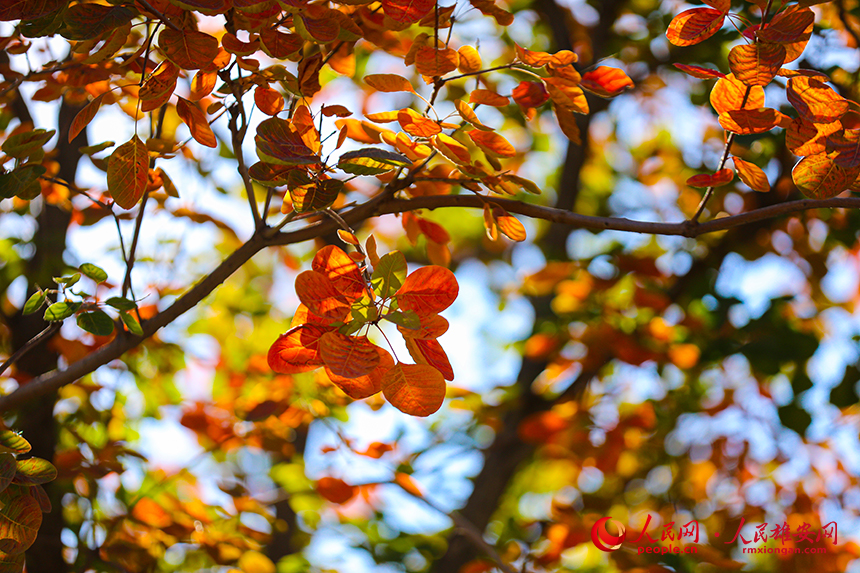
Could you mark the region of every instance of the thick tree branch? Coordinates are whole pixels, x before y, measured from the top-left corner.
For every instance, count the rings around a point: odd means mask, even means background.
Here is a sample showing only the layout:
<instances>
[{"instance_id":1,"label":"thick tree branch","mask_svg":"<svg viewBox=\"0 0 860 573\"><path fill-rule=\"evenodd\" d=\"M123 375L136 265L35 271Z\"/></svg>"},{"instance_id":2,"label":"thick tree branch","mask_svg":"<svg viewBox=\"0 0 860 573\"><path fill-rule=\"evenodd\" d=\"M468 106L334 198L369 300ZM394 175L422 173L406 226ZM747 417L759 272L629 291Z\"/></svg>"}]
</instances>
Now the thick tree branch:
<instances>
[{"instance_id":1,"label":"thick tree branch","mask_svg":"<svg viewBox=\"0 0 860 573\"><path fill-rule=\"evenodd\" d=\"M299 243L334 232L340 225L329 219L325 219L294 231L279 233L267 238L265 231L259 231L170 307L142 324L144 336L136 336L125 333L86 357L61 370L56 370L35 378L9 395L0 397L0 414L75 381L107 363L116 359L195 306L253 256L266 247ZM508 199L491 199L510 212L574 227L598 230L614 230L650 234L694 237L788 214L821 208L860 208L860 198L849 197L820 200L806 199L773 205L736 215L699 223L689 221L670 223L635 221L627 219L589 216L558 209L528 204ZM350 226L379 215L411 211L424 208L463 207L482 209L486 199L472 195L418 197L410 200L388 199L381 195L340 215Z\"/></svg>"}]
</instances>

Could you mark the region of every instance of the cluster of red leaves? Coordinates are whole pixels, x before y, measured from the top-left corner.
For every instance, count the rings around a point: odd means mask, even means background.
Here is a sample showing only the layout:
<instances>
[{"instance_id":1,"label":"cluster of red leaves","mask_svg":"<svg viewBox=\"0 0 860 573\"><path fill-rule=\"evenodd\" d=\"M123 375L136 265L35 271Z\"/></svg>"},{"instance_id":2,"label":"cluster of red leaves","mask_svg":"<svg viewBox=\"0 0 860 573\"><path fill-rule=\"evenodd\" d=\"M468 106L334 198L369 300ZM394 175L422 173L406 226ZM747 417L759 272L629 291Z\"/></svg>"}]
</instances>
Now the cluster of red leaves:
<instances>
[{"instance_id":1,"label":"cluster of red leaves","mask_svg":"<svg viewBox=\"0 0 860 573\"><path fill-rule=\"evenodd\" d=\"M407 276L405 258L397 251L378 259L371 252L369 256L375 267L372 275L337 246L326 246L313 258L312 269L299 274L296 280L296 292L302 303L293 318L290 330L280 336L270 348L267 361L275 372L289 374L310 371L323 366L331 381L353 399L362 399L382 391L389 402L403 412L418 416L427 416L438 410L444 400L447 380L453 380L453 372L446 354L436 339L447 331L448 322L437 314L450 306L456 298L459 288L453 273L443 267L431 266L421 268ZM356 334L377 325L382 319L396 324L416 365L396 362L387 351L372 343L367 336Z\"/></svg>"},{"instance_id":2,"label":"cluster of red leaves","mask_svg":"<svg viewBox=\"0 0 860 573\"><path fill-rule=\"evenodd\" d=\"M765 24L751 26L743 30L743 37L749 42L734 47L727 58L731 72L727 75L712 69L676 64L678 68L695 77L703 79L718 78L710 96L711 104L718 114L720 124L726 131L740 135L759 134L778 127L785 128L788 148L801 159L792 172L793 181L806 196L818 199L833 197L845 190L860 191L860 116L849 110L849 102L826 84L828 77L814 70L787 70L782 66L800 57L813 31L814 13L807 6L787 5ZM727 0L705 0L710 8L693 8L675 16L667 32L668 40L677 46L688 46L701 42L716 33L730 14L731 3ZM776 109L765 107L764 89L777 76L787 78L786 97L797 113L797 118L790 118ZM756 191L768 191L770 187L765 173L752 163L733 157L733 162L742 181ZM714 173L692 176L687 183L695 187L713 187L729 184L735 173L727 167Z\"/></svg>"}]
</instances>

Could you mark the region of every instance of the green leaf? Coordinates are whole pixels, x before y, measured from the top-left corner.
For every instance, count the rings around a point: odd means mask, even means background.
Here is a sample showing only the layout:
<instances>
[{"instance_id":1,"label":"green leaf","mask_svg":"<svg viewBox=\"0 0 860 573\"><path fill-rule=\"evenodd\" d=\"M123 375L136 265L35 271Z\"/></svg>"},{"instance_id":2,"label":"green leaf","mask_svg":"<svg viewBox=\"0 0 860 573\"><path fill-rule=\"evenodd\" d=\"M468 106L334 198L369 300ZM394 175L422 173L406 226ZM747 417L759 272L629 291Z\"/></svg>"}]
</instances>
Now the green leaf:
<instances>
[{"instance_id":1,"label":"green leaf","mask_svg":"<svg viewBox=\"0 0 860 573\"><path fill-rule=\"evenodd\" d=\"M4 153L12 158L21 159L28 157L43 151L43 146L53 137L55 130L36 129L32 131L21 133L8 137L3 143L1 148Z\"/></svg>"},{"instance_id":2,"label":"green leaf","mask_svg":"<svg viewBox=\"0 0 860 573\"><path fill-rule=\"evenodd\" d=\"M0 174L0 199L16 196L25 200L32 200L40 194L41 190L38 180L47 170L43 165L27 164L7 173Z\"/></svg>"},{"instance_id":3,"label":"green leaf","mask_svg":"<svg viewBox=\"0 0 860 573\"><path fill-rule=\"evenodd\" d=\"M355 320L363 323L367 323L376 320L378 316L378 313L376 307L372 305L362 304L360 300L358 303L351 308L351 315Z\"/></svg>"},{"instance_id":4,"label":"green leaf","mask_svg":"<svg viewBox=\"0 0 860 573\"><path fill-rule=\"evenodd\" d=\"M415 311L411 310L405 311L392 311L382 317L393 323L408 329L418 329L421 325L419 316Z\"/></svg>"},{"instance_id":5,"label":"green leaf","mask_svg":"<svg viewBox=\"0 0 860 573\"><path fill-rule=\"evenodd\" d=\"M101 283L107 280L108 276L106 272L101 268L91 263L84 263L79 268L83 274L97 283Z\"/></svg>"},{"instance_id":6,"label":"green leaf","mask_svg":"<svg viewBox=\"0 0 860 573\"><path fill-rule=\"evenodd\" d=\"M81 304L73 302L58 302L49 306L44 315L44 320L51 322L56 322L64 320L72 315L80 308Z\"/></svg>"},{"instance_id":7,"label":"green leaf","mask_svg":"<svg viewBox=\"0 0 860 573\"><path fill-rule=\"evenodd\" d=\"M353 320L341 326L338 330L340 333L348 336L357 332L365 326L365 322L361 320Z\"/></svg>"},{"instance_id":8,"label":"green leaf","mask_svg":"<svg viewBox=\"0 0 860 573\"><path fill-rule=\"evenodd\" d=\"M128 311L134 309L137 305L132 301L123 297L111 297L104 302L117 310Z\"/></svg>"},{"instance_id":9,"label":"green leaf","mask_svg":"<svg viewBox=\"0 0 860 573\"><path fill-rule=\"evenodd\" d=\"M14 483L27 486L37 485L53 481L57 476L57 470L49 461L39 458L30 458L25 460L17 460L17 467L15 476L13 480Z\"/></svg>"},{"instance_id":10,"label":"green leaf","mask_svg":"<svg viewBox=\"0 0 860 573\"><path fill-rule=\"evenodd\" d=\"M40 289L30 297L25 304L22 311L24 315L32 314L38 311L44 303L47 297L45 292Z\"/></svg>"},{"instance_id":11,"label":"green leaf","mask_svg":"<svg viewBox=\"0 0 860 573\"><path fill-rule=\"evenodd\" d=\"M90 146L81 147L78 151L83 155L93 155L105 150L115 145L115 141L106 141L99 144Z\"/></svg>"},{"instance_id":12,"label":"green leaf","mask_svg":"<svg viewBox=\"0 0 860 573\"><path fill-rule=\"evenodd\" d=\"M76 274L59 277L53 277L53 281L59 285L63 284L67 287L71 287L79 281L81 277L81 273L74 273Z\"/></svg>"},{"instance_id":13,"label":"green leaf","mask_svg":"<svg viewBox=\"0 0 860 573\"><path fill-rule=\"evenodd\" d=\"M126 326L131 333L140 336L144 335L143 329L135 317L131 314L127 312L121 312L120 317L122 321Z\"/></svg>"},{"instance_id":14,"label":"green leaf","mask_svg":"<svg viewBox=\"0 0 860 573\"><path fill-rule=\"evenodd\" d=\"M360 175L375 175L387 172L413 163L407 157L397 153L375 148L365 148L341 154L338 163L338 168L348 173Z\"/></svg>"},{"instance_id":15,"label":"green leaf","mask_svg":"<svg viewBox=\"0 0 860 573\"><path fill-rule=\"evenodd\" d=\"M100 310L96 310L78 315L76 321L78 326L84 330L98 336L108 336L114 331L114 323L107 314Z\"/></svg>"},{"instance_id":16,"label":"green leaf","mask_svg":"<svg viewBox=\"0 0 860 573\"><path fill-rule=\"evenodd\" d=\"M29 452L31 449L31 444L19 434L10 430L5 430L0 432L0 453L6 453L23 454Z\"/></svg>"},{"instance_id":17,"label":"green leaf","mask_svg":"<svg viewBox=\"0 0 860 573\"><path fill-rule=\"evenodd\" d=\"M845 375L840 383L831 390L830 397L830 402L834 405L841 409L847 408L860 402L860 397L857 392L857 384L860 379L860 370L855 366L848 366Z\"/></svg>"},{"instance_id":18,"label":"green leaf","mask_svg":"<svg viewBox=\"0 0 860 573\"><path fill-rule=\"evenodd\" d=\"M394 294L401 287L407 276L407 265L404 255L398 251L394 251L381 257L371 277L371 282L375 293L381 298L386 298Z\"/></svg>"}]
</instances>

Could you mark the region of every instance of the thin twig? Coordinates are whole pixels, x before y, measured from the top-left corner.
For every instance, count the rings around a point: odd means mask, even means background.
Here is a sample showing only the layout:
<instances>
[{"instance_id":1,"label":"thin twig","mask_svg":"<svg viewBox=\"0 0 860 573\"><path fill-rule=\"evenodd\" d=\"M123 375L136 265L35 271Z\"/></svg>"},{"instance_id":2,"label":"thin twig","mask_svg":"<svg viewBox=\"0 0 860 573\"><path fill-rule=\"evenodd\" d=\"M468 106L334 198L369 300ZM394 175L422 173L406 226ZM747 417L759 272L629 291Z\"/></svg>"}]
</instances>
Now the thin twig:
<instances>
[{"instance_id":1,"label":"thin twig","mask_svg":"<svg viewBox=\"0 0 860 573\"><path fill-rule=\"evenodd\" d=\"M128 253L128 259L125 265L125 278L122 282L122 297L126 295L131 287L131 270L134 266L135 253L137 250L137 242L140 237L140 229L143 224L143 213L146 209L146 203L149 198L149 191L144 191L143 195L143 199L140 203L140 211L137 212L137 217L134 222L134 233L131 238L131 247Z\"/></svg>"},{"instance_id":2,"label":"thin twig","mask_svg":"<svg viewBox=\"0 0 860 573\"><path fill-rule=\"evenodd\" d=\"M8 358L0 367L0 375L13 364L42 341L49 338L59 330L63 322L54 322L32 338Z\"/></svg>"},{"instance_id":3,"label":"thin twig","mask_svg":"<svg viewBox=\"0 0 860 573\"><path fill-rule=\"evenodd\" d=\"M146 0L139 0L140 4L144 6L148 10L159 17L168 27L177 32L181 32L184 31L167 18L164 14L154 7Z\"/></svg>"}]
</instances>

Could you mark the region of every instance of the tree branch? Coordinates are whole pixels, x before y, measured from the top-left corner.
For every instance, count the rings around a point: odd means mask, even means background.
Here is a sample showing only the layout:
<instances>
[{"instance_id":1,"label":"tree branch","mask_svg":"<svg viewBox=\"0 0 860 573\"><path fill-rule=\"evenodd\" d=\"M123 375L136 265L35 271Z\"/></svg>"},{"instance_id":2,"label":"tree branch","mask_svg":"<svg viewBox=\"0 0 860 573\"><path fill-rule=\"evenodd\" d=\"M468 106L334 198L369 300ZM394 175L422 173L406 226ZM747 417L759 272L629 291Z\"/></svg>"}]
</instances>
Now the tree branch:
<instances>
[{"instance_id":1,"label":"tree branch","mask_svg":"<svg viewBox=\"0 0 860 573\"><path fill-rule=\"evenodd\" d=\"M37 377L8 395L0 397L0 414L77 380L122 355L196 305L258 252L269 246L293 244L310 240L333 232L340 226L331 219L324 219L294 231L278 233L270 237L261 229L171 306L142 324L144 335L139 337L123 332L111 342L62 370L56 370ZM688 221L669 223L634 221L629 219L589 216L558 209L528 204L508 199L490 199L510 212L580 228L692 237L725 230L782 215L820 208L860 208L860 198L849 197L821 200L806 199L773 205L736 215L699 223ZM379 215L405 212L423 208L464 207L483 209L486 198L469 195L420 197L406 200L389 198L382 194L341 214L342 219L352 225Z\"/></svg>"}]
</instances>

